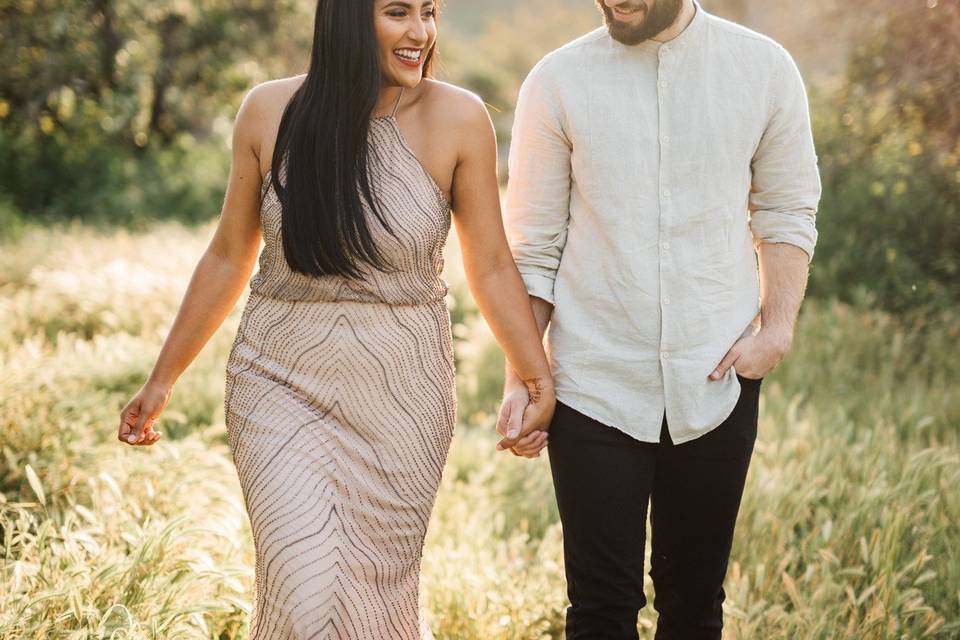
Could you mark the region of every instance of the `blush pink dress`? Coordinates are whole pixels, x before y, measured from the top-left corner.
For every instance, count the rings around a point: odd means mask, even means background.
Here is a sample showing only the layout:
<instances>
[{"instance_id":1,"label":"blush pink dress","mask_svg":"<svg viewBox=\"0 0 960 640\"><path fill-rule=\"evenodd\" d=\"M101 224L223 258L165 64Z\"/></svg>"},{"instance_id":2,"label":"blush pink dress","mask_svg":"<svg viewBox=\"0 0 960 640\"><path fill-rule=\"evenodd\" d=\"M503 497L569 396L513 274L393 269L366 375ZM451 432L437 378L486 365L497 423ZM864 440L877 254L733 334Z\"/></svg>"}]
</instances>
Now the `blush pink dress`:
<instances>
[{"instance_id":1,"label":"blush pink dress","mask_svg":"<svg viewBox=\"0 0 960 640\"><path fill-rule=\"evenodd\" d=\"M249 627L251 640L420 639L431 637L419 601L419 573L425 536L454 429L456 402L450 319L444 299L448 288L441 276L443 247L450 227L450 204L406 143L394 115L370 121L370 173L378 202L397 237L390 236L367 211L374 238L397 272L372 272L367 283L336 276L310 277L291 271L284 259L281 237L281 206L268 179L264 183L260 215L265 244L226 366L225 407L228 439L252 529L256 556L254 602Z\"/></svg>"}]
</instances>

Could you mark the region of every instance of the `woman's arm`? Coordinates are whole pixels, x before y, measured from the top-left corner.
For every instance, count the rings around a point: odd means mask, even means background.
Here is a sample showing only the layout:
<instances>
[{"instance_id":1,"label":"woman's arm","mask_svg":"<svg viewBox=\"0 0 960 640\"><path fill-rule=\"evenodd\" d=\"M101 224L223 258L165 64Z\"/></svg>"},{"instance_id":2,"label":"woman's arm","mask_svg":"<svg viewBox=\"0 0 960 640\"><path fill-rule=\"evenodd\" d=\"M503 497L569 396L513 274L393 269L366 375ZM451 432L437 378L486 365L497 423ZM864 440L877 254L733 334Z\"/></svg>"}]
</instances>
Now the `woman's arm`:
<instances>
[{"instance_id":1,"label":"woman's arm","mask_svg":"<svg viewBox=\"0 0 960 640\"><path fill-rule=\"evenodd\" d=\"M572 145L565 132L565 120L548 55L534 66L521 86L517 101L512 129L509 163L510 179L504 201L504 218L513 255L528 291L541 336L545 333L553 312L554 284L568 234ZM504 398L499 419L501 423L512 419L512 403L505 400L518 394L523 384L508 363L505 372ZM516 448L511 448L515 454L522 455Z\"/></svg>"},{"instance_id":2,"label":"woman's arm","mask_svg":"<svg viewBox=\"0 0 960 640\"><path fill-rule=\"evenodd\" d=\"M462 109L457 109L455 129L462 144L452 186L454 220L461 246L467 282L480 310L505 353L511 367L526 385L530 403L523 415L523 425L514 420L506 434L509 447L515 445L521 437L535 430L547 431L554 404L552 377L527 292L509 248L502 220L497 175L497 150L494 130L488 114L480 100L470 97Z\"/></svg>"},{"instance_id":3,"label":"woman's arm","mask_svg":"<svg viewBox=\"0 0 960 640\"><path fill-rule=\"evenodd\" d=\"M120 440L129 444L151 445L159 439L159 433L152 430L151 426L168 402L177 379L195 358L232 310L247 284L258 254L261 236L259 221L260 192L262 183L259 161L259 135L264 119L263 97L259 86L248 93L239 109L232 137L232 161L226 195L215 234L195 269L170 331L162 347L152 372L143 387L123 409L118 434Z\"/></svg>"}]
</instances>

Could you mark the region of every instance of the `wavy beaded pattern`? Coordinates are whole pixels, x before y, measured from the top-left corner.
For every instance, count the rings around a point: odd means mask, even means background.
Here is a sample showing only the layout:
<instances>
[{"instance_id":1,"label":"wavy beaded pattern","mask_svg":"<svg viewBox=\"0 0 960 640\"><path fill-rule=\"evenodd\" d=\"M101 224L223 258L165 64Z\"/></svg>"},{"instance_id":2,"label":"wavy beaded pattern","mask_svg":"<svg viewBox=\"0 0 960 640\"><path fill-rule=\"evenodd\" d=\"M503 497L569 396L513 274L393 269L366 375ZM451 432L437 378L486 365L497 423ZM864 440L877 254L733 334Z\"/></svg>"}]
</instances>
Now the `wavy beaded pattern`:
<instances>
[{"instance_id":1,"label":"wavy beaded pattern","mask_svg":"<svg viewBox=\"0 0 960 640\"><path fill-rule=\"evenodd\" d=\"M393 273L371 272L365 283L334 276L314 277L292 272L285 262L280 234L281 206L267 176L259 215L265 244L228 360L225 393L226 428L254 538L256 565L251 640L413 639L432 638L419 603L419 571L425 535L453 433L456 404L450 320L444 298L448 287L441 277L442 251L450 226L450 205L404 140L394 116L370 121L370 173L377 200L397 237L392 237L367 211L374 239L397 270Z\"/></svg>"}]
</instances>

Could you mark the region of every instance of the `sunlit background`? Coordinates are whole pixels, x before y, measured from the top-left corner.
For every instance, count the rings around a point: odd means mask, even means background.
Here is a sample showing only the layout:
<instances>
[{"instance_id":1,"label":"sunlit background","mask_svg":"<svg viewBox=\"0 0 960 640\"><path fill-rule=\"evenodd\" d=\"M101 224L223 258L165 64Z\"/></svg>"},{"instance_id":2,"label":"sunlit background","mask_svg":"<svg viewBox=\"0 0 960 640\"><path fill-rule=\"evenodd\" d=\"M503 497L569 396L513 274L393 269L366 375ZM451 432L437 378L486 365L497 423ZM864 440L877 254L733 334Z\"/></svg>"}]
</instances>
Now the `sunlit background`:
<instances>
[{"instance_id":1,"label":"sunlit background","mask_svg":"<svg viewBox=\"0 0 960 640\"><path fill-rule=\"evenodd\" d=\"M165 440L150 449L131 449L115 442L119 411L148 375L223 203L233 119L244 94L258 82L305 72L315 3L305 0L0 0L0 629L0 638L244 638L251 593L253 548L223 425L224 368L244 300L180 381L159 426ZM807 82L824 190L818 221L820 239L792 353L764 382L758 438L725 587L726 638L789 639L960 638L960 182L960 1L949 0L702 0L704 9L770 35L793 53ZM504 361L466 290L455 237L450 239L446 274L457 345L459 423L424 555L423 598L438 639L561 638L565 603L561 537L546 457L530 462L495 453L493 426ZM447 0L441 20L440 78L472 89L488 103L506 156L516 94L525 74L544 53L601 24L594 0ZM648 607L637 622L642 638L651 639L656 614Z\"/></svg>"}]
</instances>

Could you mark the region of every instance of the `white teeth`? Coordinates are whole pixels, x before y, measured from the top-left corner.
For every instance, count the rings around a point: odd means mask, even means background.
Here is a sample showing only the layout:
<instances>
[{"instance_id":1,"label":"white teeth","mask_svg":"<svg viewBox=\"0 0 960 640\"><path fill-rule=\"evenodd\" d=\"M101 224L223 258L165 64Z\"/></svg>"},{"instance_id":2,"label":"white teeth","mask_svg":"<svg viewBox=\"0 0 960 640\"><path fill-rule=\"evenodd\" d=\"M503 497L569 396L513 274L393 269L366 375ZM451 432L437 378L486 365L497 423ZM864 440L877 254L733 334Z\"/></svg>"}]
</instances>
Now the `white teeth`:
<instances>
[{"instance_id":1,"label":"white teeth","mask_svg":"<svg viewBox=\"0 0 960 640\"><path fill-rule=\"evenodd\" d=\"M404 49L395 50L396 54L401 57L408 60L415 61L419 60L421 54L421 50Z\"/></svg>"}]
</instances>

